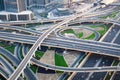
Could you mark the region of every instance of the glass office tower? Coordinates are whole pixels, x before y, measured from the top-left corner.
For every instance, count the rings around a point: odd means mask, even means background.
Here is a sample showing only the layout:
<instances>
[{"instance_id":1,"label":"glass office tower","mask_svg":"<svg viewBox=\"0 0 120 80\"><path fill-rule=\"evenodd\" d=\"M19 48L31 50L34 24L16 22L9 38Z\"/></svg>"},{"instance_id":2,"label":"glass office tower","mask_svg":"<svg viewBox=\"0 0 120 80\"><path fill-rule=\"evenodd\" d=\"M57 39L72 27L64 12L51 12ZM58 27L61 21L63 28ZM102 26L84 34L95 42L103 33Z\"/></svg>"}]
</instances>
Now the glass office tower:
<instances>
[{"instance_id":1,"label":"glass office tower","mask_svg":"<svg viewBox=\"0 0 120 80\"><path fill-rule=\"evenodd\" d=\"M51 2L52 1L54 0L29 0L27 1L28 3L27 2L28 6L33 5L37 5L41 6L42 5L43 6Z\"/></svg>"},{"instance_id":2,"label":"glass office tower","mask_svg":"<svg viewBox=\"0 0 120 80\"><path fill-rule=\"evenodd\" d=\"M11 12L17 12L15 13L19 12L27 10L26 9L26 4L27 6L26 0L4 0L5 8L6 11Z\"/></svg>"},{"instance_id":3,"label":"glass office tower","mask_svg":"<svg viewBox=\"0 0 120 80\"><path fill-rule=\"evenodd\" d=\"M0 11L4 10L5 9L4 4L4 0L0 0Z\"/></svg>"}]
</instances>

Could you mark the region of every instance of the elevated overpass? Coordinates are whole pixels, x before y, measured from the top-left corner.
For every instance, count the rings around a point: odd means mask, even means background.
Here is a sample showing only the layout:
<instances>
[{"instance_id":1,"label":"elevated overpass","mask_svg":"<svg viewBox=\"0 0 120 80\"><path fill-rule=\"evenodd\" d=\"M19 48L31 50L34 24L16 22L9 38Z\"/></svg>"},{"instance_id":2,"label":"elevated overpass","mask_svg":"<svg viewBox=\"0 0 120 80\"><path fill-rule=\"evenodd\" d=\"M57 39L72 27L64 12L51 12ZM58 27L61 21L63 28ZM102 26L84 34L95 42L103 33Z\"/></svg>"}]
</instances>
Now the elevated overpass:
<instances>
[{"instance_id":1,"label":"elevated overpass","mask_svg":"<svg viewBox=\"0 0 120 80\"><path fill-rule=\"evenodd\" d=\"M70 25L78 23L89 22L96 23L94 22L100 23L104 23L109 24L107 23L118 25L120 25L120 22L118 21L116 21L112 19L106 19L94 18L89 18L85 19L72 21L67 25Z\"/></svg>"},{"instance_id":2,"label":"elevated overpass","mask_svg":"<svg viewBox=\"0 0 120 80\"><path fill-rule=\"evenodd\" d=\"M111 56L118 57L120 56L119 51L120 53L120 45L107 43L105 42L90 41L78 40L69 40L57 38L49 38L45 39L42 43L42 45L47 46L56 47L68 49L73 50L83 51L87 52L91 52L103 55L107 55ZM32 44L39 38L34 36L29 36L21 34L12 34L5 32L0 32L0 39L3 40L15 42L25 43L30 44Z\"/></svg>"},{"instance_id":3,"label":"elevated overpass","mask_svg":"<svg viewBox=\"0 0 120 80\"><path fill-rule=\"evenodd\" d=\"M93 18L84 18L86 19L81 19L72 21L67 24L70 25L78 23L91 22L95 22L93 23L98 22L99 23L100 22L108 24L109 23L113 24L120 25L119 21L115 21L115 19L107 19ZM20 32L23 31L21 32L26 32L32 34L41 35L42 33L37 31L26 28L24 28L17 26L6 26L2 25L1 27L0 25L0 28L7 29L16 30ZM118 18L120 15L120 14L117 16Z\"/></svg>"},{"instance_id":4,"label":"elevated overpass","mask_svg":"<svg viewBox=\"0 0 120 80\"><path fill-rule=\"evenodd\" d=\"M11 55L13 54L2 47L0 47L0 55L2 55L6 57L13 65L14 66L18 66L20 62L20 60L19 60L13 55ZM30 69L29 67L26 67L24 70L25 77L29 80L38 80L38 79L35 75ZM8 79L9 78L11 74L13 73L13 72L10 74L8 76L9 76L9 77L5 77ZM4 73L4 69L5 69L4 67L1 71L2 74L2 70ZM4 74L1 75L7 76L7 75L6 75ZM5 73L9 73L7 69L7 72ZM5 64L0 63L3 65ZM21 78L20 76L19 78ZM9 64L9 63L8 62L8 64Z\"/></svg>"},{"instance_id":5,"label":"elevated overpass","mask_svg":"<svg viewBox=\"0 0 120 80\"><path fill-rule=\"evenodd\" d=\"M0 25L15 25L28 24L42 23L53 22L59 22L65 19L66 18L72 17L72 15L68 15L70 16L64 16L60 18L48 19L41 19L37 20L25 21L6 21L0 22ZM110 13L118 9L115 8L117 7L115 7L111 8L105 9L101 11L98 11L86 14L86 15L83 16L85 17L91 17L96 16L103 15L107 13Z\"/></svg>"},{"instance_id":6,"label":"elevated overpass","mask_svg":"<svg viewBox=\"0 0 120 80\"><path fill-rule=\"evenodd\" d=\"M24 32L32 34L36 34L41 35L43 33L30 29L17 26L0 26L0 28L5 29L16 30L14 31Z\"/></svg>"},{"instance_id":7,"label":"elevated overpass","mask_svg":"<svg viewBox=\"0 0 120 80\"><path fill-rule=\"evenodd\" d=\"M68 22L77 18L83 15L83 14L79 15L72 15L72 17L66 19L61 22L59 22L59 23L52 26L38 38L37 41L36 41L28 52L24 59L22 61L14 72L10 77L8 80L16 80L20 75L24 69L27 65L27 64L30 60L37 49L48 35L53 31L58 28L62 25L68 23ZM93 11L95 9L94 7ZM98 8L98 7L97 6L97 8Z\"/></svg>"},{"instance_id":8,"label":"elevated overpass","mask_svg":"<svg viewBox=\"0 0 120 80\"><path fill-rule=\"evenodd\" d=\"M48 69L57 70L68 72L98 72L111 71L119 71L120 69L120 67L118 66L113 66L115 67L111 66L99 67L93 67L95 68L91 67L85 67L87 68L83 67L85 68L80 68L66 67L61 67L47 64L42 63L37 60L36 60L32 58L31 60L33 64L34 63L39 66L44 67ZM5 74L2 75L5 76ZM3 70L4 70L4 69L3 68Z\"/></svg>"},{"instance_id":9,"label":"elevated overpass","mask_svg":"<svg viewBox=\"0 0 120 80\"><path fill-rule=\"evenodd\" d=\"M8 80L15 80L19 77L21 73L27 65L27 64L30 60L32 57L34 53L41 44L46 37L53 31L57 28L58 28L62 25L66 24L66 23L70 22L70 21L82 16L83 14L79 15L74 15L70 18L68 18L59 23L54 25L55 26L51 26L48 30L49 31L44 32L37 40L33 45L32 47L28 52L28 53L22 61L14 72L10 77ZM96 8L92 9L95 10L95 9ZM98 8L98 7L97 6L97 8Z\"/></svg>"},{"instance_id":10,"label":"elevated overpass","mask_svg":"<svg viewBox=\"0 0 120 80\"><path fill-rule=\"evenodd\" d=\"M8 73L12 74L14 70L13 67L14 66L9 65L11 64L7 62L9 61L5 60L2 56L0 59L0 63L4 66L4 69L8 71Z\"/></svg>"},{"instance_id":11,"label":"elevated overpass","mask_svg":"<svg viewBox=\"0 0 120 80\"><path fill-rule=\"evenodd\" d=\"M0 74L6 79L10 78L9 77L9 74L1 65L0 68Z\"/></svg>"}]
</instances>

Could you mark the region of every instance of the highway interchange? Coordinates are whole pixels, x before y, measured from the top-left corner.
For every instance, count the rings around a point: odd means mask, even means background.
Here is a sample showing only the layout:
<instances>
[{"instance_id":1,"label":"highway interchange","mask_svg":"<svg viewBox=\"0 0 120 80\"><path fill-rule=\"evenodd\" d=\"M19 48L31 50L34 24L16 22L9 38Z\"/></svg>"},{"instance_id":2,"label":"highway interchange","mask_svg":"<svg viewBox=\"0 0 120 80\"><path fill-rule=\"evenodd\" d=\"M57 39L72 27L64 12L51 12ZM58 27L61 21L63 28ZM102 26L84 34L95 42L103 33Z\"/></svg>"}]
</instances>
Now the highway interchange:
<instances>
[{"instance_id":1,"label":"highway interchange","mask_svg":"<svg viewBox=\"0 0 120 80\"><path fill-rule=\"evenodd\" d=\"M33 30L28 30L21 28L16 27L12 26L8 28L11 29L26 32L37 35L38 36L34 36L22 34L4 32L0 32L0 40L7 41L22 43L33 44L33 45L29 51L26 55L22 61L18 56L17 56L19 51L17 52L16 50L16 54L17 60L14 56L10 55L12 53L6 52L1 46L0 50L3 55L8 56L7 58L12 61L13 65L18 66L14 72L13 67L8 64L7 64L5 60L1 58L1 63L8 69L9 67L9 73L5 71L2 67L3 66L0 66L0 70L2 70L1 72L4 77L9 80L16 80L20 75L23 71L24 69L24 73L27 74L26 76L30 75L34 75L30 71L29 67L26 67L30 60L37 65L40 66L51 69L55 70L59 70L67 72L95 72L112 71L120 71L119 66L97 67L92 67L88 66L85 68L71 68L73 67L67 68L54 66L38 62L38 61L33 58L32 57L39 46L42 45L46 46L55 47L63 48L73 50L81 51L90 52L98 54L107 55L117 57L119 58L120 54L119 55L120 50L119 39L120 35L118 30L118 36L115 36L118 38L115 38L113 42L117 43L115 44L111 43L107 43L108 41L106 40L105 42L89 41L79 40L77 39L75 40L63 37L61 37L59 33L57 33L59 37L50 37L49 39L48 35L49 35L55 30L58 28L59 28L65 24L69 23L70 21L74 21L74 19L78 18L84 15L85 14L87 14L92 11L92 8L91 10L83 14L76 14L67 18L64 20L52 26L46 31L44 33L40 33ZM85 20L80 20L81 24L83 22L99 22L110 23L114 24L118 26L120 25L120 23L114 20L96 19L89 19ZM9 27L5 26L1 26L0 28L6 29ZM32 77L31 80L34 78L34 80L38 80L37 79L36 77ZM93 11L94 10L98 8L97 6L97 8L93 8ZM28 77L28 80L30 80L30 77ZM11 75L8 74L12 73L12 75ZM17 23L13 22L16 24L19 24ZM29 70L29 74L28 74L27 70L28 72ZM4 24L2 23L1 23L2 25ZM93 46L92 47L92 48L89 47ZM23 22L22 24L24 24ZM106 37L105 39L107 39ZM76 21L75 22L76 24ZM101 61L101 58L100 59Z\"/></svg>"}]
</instances>

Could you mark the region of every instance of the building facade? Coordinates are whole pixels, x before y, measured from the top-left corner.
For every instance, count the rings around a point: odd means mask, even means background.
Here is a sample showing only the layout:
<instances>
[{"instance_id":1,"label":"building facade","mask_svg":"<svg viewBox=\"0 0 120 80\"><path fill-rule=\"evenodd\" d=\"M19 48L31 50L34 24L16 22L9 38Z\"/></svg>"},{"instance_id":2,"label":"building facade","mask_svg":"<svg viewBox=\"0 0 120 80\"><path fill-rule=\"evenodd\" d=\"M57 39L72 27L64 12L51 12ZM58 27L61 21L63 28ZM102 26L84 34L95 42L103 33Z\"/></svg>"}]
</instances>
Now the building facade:
<instances>
[{"instance_id":1,"label":"building facade","mask_svg":"<svg viewBox=\"0 0 120 80\"><path fill-rule=\"evenodd\" d=\"M0 20L5 21L21 21L32 20L33 16L34 16L32 12L33 11L25 11L18 13L14 13L4 12L0 12Z\"/></svg>"},{"instance_id":2,"label":"building facade","mask_svg":"<svg viewBox=\"0 0 120 80\"><path fill-rule=\"evenodd\" d=\"M0 11L5 10L4 1L5 0L0 0Z\"/></svg>"},{"instance_id":3,"label":"building facade","mask_svg":"<svg viewBox=\"0 0 120 80\"><path fill-rule=\"evenodd\" d=\"M17 13L23 11L25 11L27 6L26 0L4 0L5 11L9 12L13 12Z\"/></svg>"},{"instance_id":4,"label":"building facade","mask_svg":"<svg viewBox=\"0 0 120 80\"><path fill-rule=\"evenodd\" d=\"M45 5L50 3L51 2L55 0L27 0L27 6L45 6Z\"/></svg>"}]
</instances>

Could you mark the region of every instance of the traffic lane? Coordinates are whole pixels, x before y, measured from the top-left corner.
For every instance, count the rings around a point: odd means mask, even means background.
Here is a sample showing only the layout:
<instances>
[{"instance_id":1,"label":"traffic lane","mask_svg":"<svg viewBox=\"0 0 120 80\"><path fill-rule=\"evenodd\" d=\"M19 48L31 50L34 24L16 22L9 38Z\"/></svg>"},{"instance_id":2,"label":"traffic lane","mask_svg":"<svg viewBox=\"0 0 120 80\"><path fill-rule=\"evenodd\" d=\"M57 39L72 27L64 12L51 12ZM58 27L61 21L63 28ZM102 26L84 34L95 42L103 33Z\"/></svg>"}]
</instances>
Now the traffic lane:
<instances>
[{"instance_id":1,"label":"traffic lane","mask_svg":"<svg viewBox=\"0 0 120 80\"><path fill-rule=\"evenodd\" d=\"M11 60L11 61L14 65L18 65L20 62L17 58L12 55L12 53L10 53L10 52L5 50L4 48L0 47L0 53L5 56L10 60Z\"/></svg>"},{"instance_id":2,"label":"traffic lane","mask_svg":"<svg viewBox=\"0 0 120 80\"><path fill-rule=\"evenodd\" d=\"M2 67L0 65L0 75L1 75L7 79L8 77L9 79L9 75L10 75L8 71L7 71Z\"/></svg>"},{"instance_id":3,"label":"traffic lane","mask_svg":"<svg viewBox=\"0 0 120 80\"><path fill-rule=\"evenodd\" d=\"M100 46L97 47L94 45L94 46L92 46L92 49L91 46L89 46L88 45L86 46L86 45L81 45L81 44L78 44L76 43L76 45L73 45L72 42L68 42L67 43L65 41L63 42L61 41L61 42L58 41L56 42L56 41L53 41L53 43L51 43L51 41L48 42L45 42L44 40L43 45L47 44L47 46L54 46L54 47L56 46L61 48L73 49L73 50L81 50L81 51L86 51L87 50L88 51L89 50L90 52L93 52L93 53L103 54L104 55L116 56L116 57L119 56L120 54L119 54L119 49L117 50L117 49L112 49L112 48L105 47L104 49L103 47ZM23 42L22 43L25 43L25 42L29 44L31 43L31 41L32 41L32 43L34 43L34 41L31 40L29 40L30 42L26 41L26 40L23 40ZM15 41L17 41L17 42L21 42L20 39L15 40ZM14 37L12 39L11 41L14 41L14 39L13 39ZM2 41L2 38L1 38ZM106 53L109 53L109 54ZM66 44L68 44L66 45ZM113 53L115 53L113 54ZM7 37L8 38L8 37ZM5 40L5 39L4 39ZM8 39L9 40L9 39ZM61 43L62 42L62 43ZM101 47L101 48L100 47ZM117 55L117 56L116 55Z\"/></svg>"},{"instance_id":4,"label":"traffic lane","mask_svg":"<svg viewBox=\"0 0 120 80\"><path fill-rule=\"evenodd\" d=\"M21 31L30 33L37 34L41 34L41 32L38 32L38 31L27 28L25 28L18 26L0 26L0 28L11 29Z\"/></svg>"},{"instance_id":5,"label":"traffic lane","mask_svg":"<svg viewBox=\"0 0 120 80\"><path fill-rule=\"evenodd\" d=\"M107 73L108 72L96 72L92 74L89 80L103 80L104 78ZM99 67L106 66L110 66L112 63L114 59L110 57L104 56L102 60L99 65Z\"/></svg>"},{"instance_id":6,"label":"traffic lane","mask_svg":"<svg viewBox=\"0 0 120 80\"><path fill-rule=\"evenodd\" d=\"M120 71L116 72L113 78L113 80L120 80Z\"/></svg>"},{"instance_id":7,"label":"traffic lane","mask_svg":"<svg viewBox=\"0 0 120 80\"><path fill-rule=\"evenodd\" d=\"M112 28L112 30L108 34L106 37L103 41L111 42L115 35L117 34L120 28L118 28L118 26L115 26L114 28ZM103 80L105 76L107 74L107 72L100 72L98 73L98 72L93 74L93 75L91 76L90 80L97 80L98 79L98 80ZM100 66L103 66L104 65L104 66L110 66L112 64L113 59L110 59L110 61L106 59L106 60L104 60L104 62L102 62ZM106 65L105 63L107 63ZM120 39L120 38L119 38ZM105 62L106 61L106 62Z\"/></svg>"},{"instance_id":8,"label":"traffic lane","mask_svg":"<svg viewBox=\"0 0 120 80\"><path fill-rule=\"evenodd\" d=\"M120 34L119 34L114 43L119 44L120 44Z\"/></svg>"},{"instance_id":9,"label":"traffic lane","mask_svg":"<svg viewBox=\"0 0 120 80\"><path fill-rule=\"evenodd\" d=\"M96 45L96 44L105 46L114 47L120 48L120 45L113 44L109 44L104 42L90 41L80 40L77 39L77 40L72 39L74 40L63 39L59 38L51 38L47 39L44 40L50 40L57 41L55 40L59 41L57 40L63 41L67 41L65 40L70 41L72 41L76 43L78 43L78 40L81 44L82 42L87 44L88 43L89 44ZM0 35L3 36L13 37L18 38L26 39L33 40L37 40L38 38L38 36L27 35L21 34L16 34L18 33L14 34L6 32L0 32Z\"/></svg>"},{"instance_id":10,"label":"traffic lane","mask_svg":"<svg viewBox=\"0 0 120 80\"><path fill-rule=\"evenodd\" d=\"M88 58L88 60L86 62L83 66L84 67L92 67L99 61L102 56L101 55L93 54Z\"/></svg>"},{"instance_id":11,"label":"traffic lane","mask_svg":"<svg viewBox=\"0 0 120 80\"><path fill-rule=\"evenodd\" d=\"M98 80L103 80L104 77L106 73L107 72L93 73L93 75L90 77L91 80L97 80L98 79ZM105 58L102 59L102 62L103 64L105 63L103 61L108 61L108 60L105 60ZM110 36L111 39L112 41L112 38L111 35L107 35ZM116 32L117 33L118 32L113 30L113 32ZM97 78L94 78L95 75ZM109 32L111 34L111 32ZM114 34L113 37L114 37ZM109 62L111 64L112 62L111 63ZM102 64L100 63L100 64ZM119 31L119 30L118 30ZM107 37L107 36L106 36ZM106 39L106 38L105 38ZM110 40L110 39L109 39ZM112 61L112 60L111 61Z\"/></svg>"},{"instance_id":12,"label":"traffic lane","mask_svg":"<svg viewBox=\"0 0 120 80\"><path fill-rule=\"evenodd\" d=\"M20 60L18 60L15 56L11 55L13 54L9 52L4 49L5 48L0 47L0 53L5 56L6 56L6 58L10 60L10 63L11 61L14 66L18 66L20 62ZM30 69L31 68L26 67L28 68L25 68L24 72L27 79L32 80L37 80L36 77Z\"/></svg>"},{"instance_id":13,"label":"traffic lane","mask_svg":"<svg viewBox=\"0 0 120 80\"><path fill-rule=\"evenodd\" d=\"M90 44L86 43L83 43L79 42L81 43L76 43L72 41L68 41L62 40L64 41L60 40L53 40L49 39L51 40L44 40L44 42L48 43L46 42L54 43L58 43L58 47L60 44L69 44L73 47L79 47L80 45L84 45L85 47L89 46L90 50L92 48L98 48L99 49L104 47L106 49L111 49L108 51L112 50L111 51L114 49L118 50L116 49L120 50L118 47L113 47L102 45L104 46L100 45L102 46L98 45L94 45L89 43ZM73 43L73 44L72 45L72 43ZM90 47L91 46L93 47Z\"/></svg>"},{"instance_id":14,"label":"traffic lane","mask_svg":"<svg viewBox=\"0 0 120 80\"><path fill-rule=\"evenodd\" d=\"M119 26L115 25L116 26L111 29L111 30L104 39L103 42L111 42L112 40L120 29Z\"/></svg>"},{"instance_id":15,"label":"traffic lane","mask_svg":"<svg viewBox=\"0 0 120 80\"><path fill-rule=\"evenodd\" d=\"M82 67L94 67L94 66L101 57L100 55L92 54L85 63ZM84 72L86 73L82 72L84 73L78 72L73 78L72 80L80 80L78 79L83 80L85 80L89 74L88 72Z\"/></svg>"},{"instance_id":16,"label":"traffic lane","mask_svg":"<svg viewBox=\"0 0 120 80\"><path fill-rule=\"evenodd\" d=\"M10 63L2 57L0 58L0 62L5 68L5 70L6 68L11 75L14 71L14 70Z\"/></svg>"},{"instance_id":17,"label":"traffic lane","mask_svg":"<svg viewBox=\"0 0 120 80\"><path fill-rule=\"evenodd\" d=\"M115 49L109 48L108 47L104 47L104 48L100 46L94 46L96 45L92 46L81 44L77 44L77 43L73 45L72 46L72 42L68 43L70 42L65 43L67 42L59 43L61 42L54 42L53 40L53 43L49 42L46 42L47 45L50 45L59 47L63 48L76 50L81 51L85 51L95 53L104 55L115 56L117 57L118 55L119 57L120 53L119 55L120 50L118 49L119 50ZM113 53L114 53L114 54L113 55ZM116 55L117 55L117 56L116 56Z\"/></svg>"},{"instance_id":18,"label":"traffic lane","mask_svg":"<svg viewBox=\"0 0 120 80\"><path fill-rule=\"evenodd\" d=\"M50 41L48 42L52 41L52 43L57 42L57 44L61 44L66 42L64 41L63 41L53 40L55 41L49 40L44 40L44 43L46 41ZM70 45L74 47L76 46L77 48L78 43L75 44L77 45L73 44L75 45ZM87 47L89 45L90 44L85 44L83 45ZM96 48L100 49L101 46L98 47L98 45ZM104 52L106 51L102 52L100 53L106 53L108 51ZM87 49L89 50L93 48L94 47ZM68 43L73 43L74 42L70 42ZM34 39L32 38L28 40ZM95 51L98 52L100 50ZM67 44L68 42L66 40ZM111 50L113 49L108 49ZM13 37L12 35L11 37ZM96 46L95 44L94 46ZM23 39L24 41L24 38ZM78 45L78 47L79 47L79 46ZM107 48L107 47L106 46L106 48Z\"/></svg>"}]
</instances>

